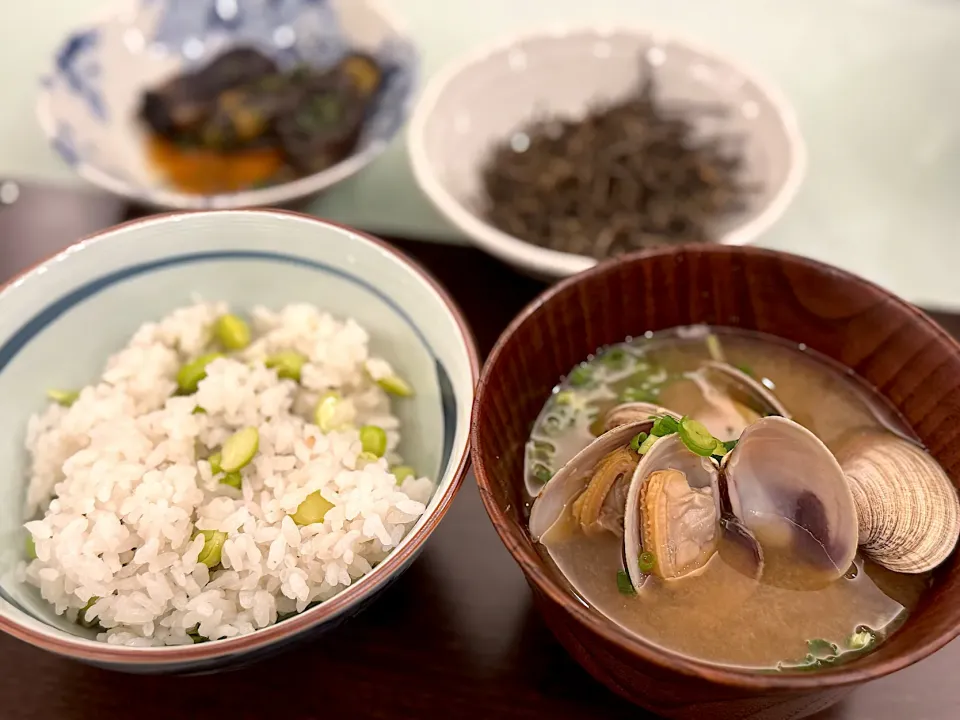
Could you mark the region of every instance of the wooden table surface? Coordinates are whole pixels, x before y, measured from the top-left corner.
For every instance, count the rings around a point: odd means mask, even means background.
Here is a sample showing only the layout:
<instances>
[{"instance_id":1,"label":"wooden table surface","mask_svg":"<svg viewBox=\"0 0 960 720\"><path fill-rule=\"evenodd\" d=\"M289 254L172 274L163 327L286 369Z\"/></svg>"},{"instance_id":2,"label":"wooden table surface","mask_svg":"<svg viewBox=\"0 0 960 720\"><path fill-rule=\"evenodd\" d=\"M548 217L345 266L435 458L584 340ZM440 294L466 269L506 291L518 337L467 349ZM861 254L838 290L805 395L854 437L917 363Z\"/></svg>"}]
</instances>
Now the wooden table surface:
<instances>
[{"instance_id":1,"label":"wooden table surface","mask_svg":"<svg viewBox=\"0 0 960 720\"><path fill-rule=\"evenodd\" d=\"M35 649L8 636L0 636L0 718L7 720L106 720L115 718L153 720L262 718L272 720L399 718L636 718L651 717L613 696L581 670L556 643L532 607L528 587L487 519L471 474L446 517L412 567L369 610L311 644L250 667L223 674L191 677L138 677L91 668ZM77 238L127 217L131 211L109 197L47 187L21 186L18 200L0 208L0 282ZM424 263L452 293L468 317L484 355L516 312L544 287L471 248L398 240L395 244ZM922 663L860 689L839 705L815 717L819 720L952 720L960 717L959 640ZM960 335L960 315L934 315L954 336Z\"/></svg>"}]
</instances>

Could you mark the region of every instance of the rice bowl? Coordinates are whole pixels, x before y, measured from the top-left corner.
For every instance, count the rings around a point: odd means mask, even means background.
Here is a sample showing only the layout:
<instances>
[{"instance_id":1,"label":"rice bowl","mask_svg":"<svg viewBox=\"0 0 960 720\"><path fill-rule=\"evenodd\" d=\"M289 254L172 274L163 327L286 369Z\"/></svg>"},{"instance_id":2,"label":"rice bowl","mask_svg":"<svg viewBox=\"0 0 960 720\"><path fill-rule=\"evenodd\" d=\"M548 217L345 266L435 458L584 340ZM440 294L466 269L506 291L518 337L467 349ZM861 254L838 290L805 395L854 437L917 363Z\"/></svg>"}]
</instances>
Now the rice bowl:
<instances>
[{"instance_id":1,"label":"rice bowl","mask_svg":"<svg viewBox=\"0 0 960 720\"><path fill-rule=\"evenodd\" d=\"M36 646L110 669L148 673L206 671L247 662L340 624L366 606L408 567L447 511L466 470L469 414L479 363L473 339L462 316L439 284L383 242L322 221L283 211L253 210L161 215L109 229L70 248L0 289L0 458L0 616L0 629ZM106 427L123 428L125 440L145 436L113 453L129 465L160 463L148 471L126 469L146 492L143 476L183 465L196 480L177 479L187 490L150 499L172 529L174 507L181 507L180 533L158 534L156 559L140 535L144 521L111 495L101 500L94 488L88 449L104 450ZM205 368L207 377L188 393L174 385L210 336L193 329L174 341L164 319L198 302L207 307L189 323L195 329L228 307L250 323L252 343ZM100 507L121 518L120 544L107 549L54 541L70 513ZM340 331L344 338L303 364L295 382L266 355L281 347L311 356L314 349L300 345L303 324ZM234 517L239 504L262 524L259 537L201 549L194 563L182 541L197 542L196 533L231 535L208 527L237 522L234 536L259 529L250 517ZM259 447L239 473L225 467L233 436L256 433ZM342 402L333 427L318 430L315 398L339 383ZM301 564L284 518L292 518L302 546L322 535L333 545L312 555L313 565ZM82 434L97 424L88 447L56 448L54 427ZM177 584L181 562L192 563L189 581L218 594L186 607L198 589ZM304 471L301 444L323 454L323 478ZM303 494L330 505L329 516L305 521ZM115 399L111 426L102 401L121 386L147 404ZM376 382L397 393L392 372L415 390L411 397L386 397ZM242 575L260 597L255 618L251 593L227 587ZM87 543L110 522L68 530ZM148 563L134 588L123 565ZM263 460L278 457L293 469L273 468L269 486ZM151 370L143 348L152 343L161 368ZM365 454L371 424L380 458ZM40 562L31 581L28 535ZM57 399L74 405L52 408L43 394L52 390ZM222 451L222 472L215 472L211 449ZM341 531L361 534L340 544L331 533ZM142 580L162 576L150 595ZM94 558L83 570L62 564ZM42 527L59 512L61 527ZM33 466L44 455L55 469ZM114 482L114 491L132 492L122 482ZM249 557L260 552L260 572ZM197 408L200 394L211 408ZM93 419L83 406L99 408Z\"/></svg>"}]
</instances>

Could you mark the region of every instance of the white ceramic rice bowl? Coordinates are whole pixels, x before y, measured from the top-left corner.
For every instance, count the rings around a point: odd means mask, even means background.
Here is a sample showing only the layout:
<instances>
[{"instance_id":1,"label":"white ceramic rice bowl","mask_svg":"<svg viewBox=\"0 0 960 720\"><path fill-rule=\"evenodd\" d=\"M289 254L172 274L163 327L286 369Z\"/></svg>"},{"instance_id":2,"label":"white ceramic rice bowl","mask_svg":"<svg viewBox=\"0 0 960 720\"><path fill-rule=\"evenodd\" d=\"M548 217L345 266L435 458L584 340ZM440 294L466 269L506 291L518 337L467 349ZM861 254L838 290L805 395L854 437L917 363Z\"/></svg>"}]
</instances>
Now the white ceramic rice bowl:
<instances>
[{"instance_id":1,"label":"white ceramic rice bowl","mask_svg":"<svg viewBox=\"0 0 960 720\"><path fill-rule=\"evenodd\" d=\"M0 391L5 399L0 414L0 521L0 629L44 649L106 667L137 672L174 672L208 670L251 660L309 632L327 629L358 611L406 567L447 510L466 469L469 416L479 364L473 340L460 313L436 282L386 244L342 227L300 215L278 211L223 211L159 216L125 224L84 240L17 278L0 291ZM209 300L224 300L241 313L258 304L275 309L292 302L309 302L339 318L352 317L371 334L371 351L387 359L417 390L415 397L392 406L407 431L400 448L406 461L437 480L437 488L422 517L386 560L333 598L294 617L248 635L189 646L140 648L108 645L93 639L94 634L56 614L32 586L17 580L17 567L24 559L23 513L27 463L24 442L28 417L46 406L45 390L50 387L81 387L97 380L108 356L123 346L138 327L190 302L195 293Z\"/></svg>"}]
</instances>

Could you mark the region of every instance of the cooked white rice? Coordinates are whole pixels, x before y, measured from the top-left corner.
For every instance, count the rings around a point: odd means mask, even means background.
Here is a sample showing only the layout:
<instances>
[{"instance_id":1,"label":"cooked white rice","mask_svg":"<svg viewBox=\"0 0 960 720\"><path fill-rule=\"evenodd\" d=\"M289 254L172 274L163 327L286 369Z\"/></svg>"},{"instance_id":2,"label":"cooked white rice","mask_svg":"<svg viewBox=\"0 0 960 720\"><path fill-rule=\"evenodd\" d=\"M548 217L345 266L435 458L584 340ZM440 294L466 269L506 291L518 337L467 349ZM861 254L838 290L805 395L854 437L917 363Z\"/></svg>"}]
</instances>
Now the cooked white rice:
<instances>
[{"instance_id":1,"label":"cooked white rice","mask_svg":"<svg viewBox=\"0 0 960 720\"><path fill-rule=\"evenodd\" d=\"M198 303L140 328L126 347L109 359L100 382L85 388L70 408L54 404L29 420L26 445L31 458L26 514L38 557L21 568L26 580L38 587L43 598L72 620L95 597L85 616L103 629L96 637L108 643L137 646L190 644L189 630L211 640L247 634L338 593L383 560L423 512L434 488L430 478L408 478L399 486L387 467L398 463L399 422L391 412L389 396L373 381L391 373L389 364L368 354L368 333L353 320L339 321L309 304L290 305L277 312L257 307L250 316L255 341L241 353L211 362L195 396L174 396L178 368L209 349L212 323L229 309L222 303ZM356 428L324 434L308 419L321 393L338 389L349 428L371 423L387 430L388 450L384 458L356 469L361 446ZM237 430L250 425L259 429L259 452L243 470L241 491L219 482L205 458ZM308 357L299 383L281 379L261 362L266 355L292 349ZM333 505L321 523L299 527L290 517L301 502L315 490ZM205 539L196 530L226 531L221 565L211 570L197 560Z\"/></svg>"}]
</instances>

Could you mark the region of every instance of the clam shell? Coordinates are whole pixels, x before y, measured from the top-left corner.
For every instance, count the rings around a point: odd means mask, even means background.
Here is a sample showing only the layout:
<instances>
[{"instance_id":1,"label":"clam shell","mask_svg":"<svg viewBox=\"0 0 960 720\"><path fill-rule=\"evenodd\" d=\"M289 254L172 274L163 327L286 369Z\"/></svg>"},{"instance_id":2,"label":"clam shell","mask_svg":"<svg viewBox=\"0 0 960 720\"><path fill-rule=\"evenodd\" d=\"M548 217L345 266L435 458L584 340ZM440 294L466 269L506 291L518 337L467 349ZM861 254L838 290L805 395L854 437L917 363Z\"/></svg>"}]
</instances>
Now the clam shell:
<instances>
[{"instance_id":1,"label":"clam shell","mask_svg":"<svg viewBox=\"0 0 960 720\"><path fill-rule=\"evenodd\" d=\"M623 424L648 420L652 416L670 416L677 420L681 418L679 414L655 404L643 402L628 402L617 405L607 412L604 419L604 428L608 431Z\"/></svg>"},{"instance_id":2,"label":"clam shell","mask_svg":"<svg viewBox=\"0 0 960 720\"><path fill-rule=\"evenodd\" d=\"M960 532L960 502L953 484L935 459L915 444L897 436L884 433L868 433L857 437L841 451L841 462L856 506L859 525L859 542L865 553L879 564L893 571L905 573L922 573L933 569L945 560L955 548Z\"/></svg>"},{"instance_id":3,"label":"clam shell","mask_svg":"<svg viewBox=\"0 0 960 720\"><path fill-rule=\"evenodd\" d=\"M791 415L775 394L755 379L738 369L727 363L710 360L702 362L700 372L704 378L723 391L733 392L735 398L738 393L744 393L751 398L751 404L765 415L775 415L790 419Z\"/></svg>"},{"instance_id":4,"label":"clam shell","mask_svg":"<svg viewBox=\"0 0 960 720\"><path fill-rule=\"evenodd\" d=\"M535 541L539 541L562 515L565 507L583 491L595 468L602 458L615 449L628 445L633 436L642 431L648 432L652 425L652 421L646 420L620 426L598 437L578 453L547 482L536 499L531 510L529 525L531 535Z\"/></svg>"},{"instance_id":5,"label":"clam shell","mask_svg":"<svg viewBox=\"0 0 960 720\"><path fill-rule=\"evenodd\" d=\"M718 468L712 460L698 456L689 451L676 433L658 439L642 458L631 480L628 492L624 524L624 561L632 584L639 589L646 577L639 567L639 555L642 549L643 516L641 510L643 489L647 479L656 471L675 470L683 472L690 487L696 489L709 487L712 491L716 513L719 519Z\"/></svg>"},{"instance_id":6,"label":"clam shell","mask_svg":"<svg viewBox=\"0 0 960 720\"><path fill-rule=\"evenodd\" d=\"M743 575L757 581L761 578L764 568L764 557L762 548L753 534L741 524L736 517L724 513L721 518L721 536L718 553L727 565Z\"/></svg>"},{"instance_id":7,"label":"clam shell","mask_svg":"<svg viewBox=\"0 0 960 720\"><path fill-rule=\"evenodd\" d=\"M685 374L685 381L669 385L663 389L660 398L667 406L684 408L690 416L703 424L716 437L724 441L736 439L747 426L765 416L776 415L789 418L790 414L776 396L760 383L741 371L723 362L703 361L696 371Z\"/></svg>"},{"instance_id":8,"label":"clam shell","mask_svg":"<svg viewBox=\"0 0 960 720\"><path fill-rule=\"evenodd\" d=\"M827 575L838 578L848 570L856 554L858 537L856 508L842 469L833 454L814 434L799 424L782 417L766 417L752 424L743 432L735 449L724 458L723 471L732 511L745 527L761 539L767 534L787 528L794 545L814 565L821 566Z\"/></svg>"}]
</instances>

